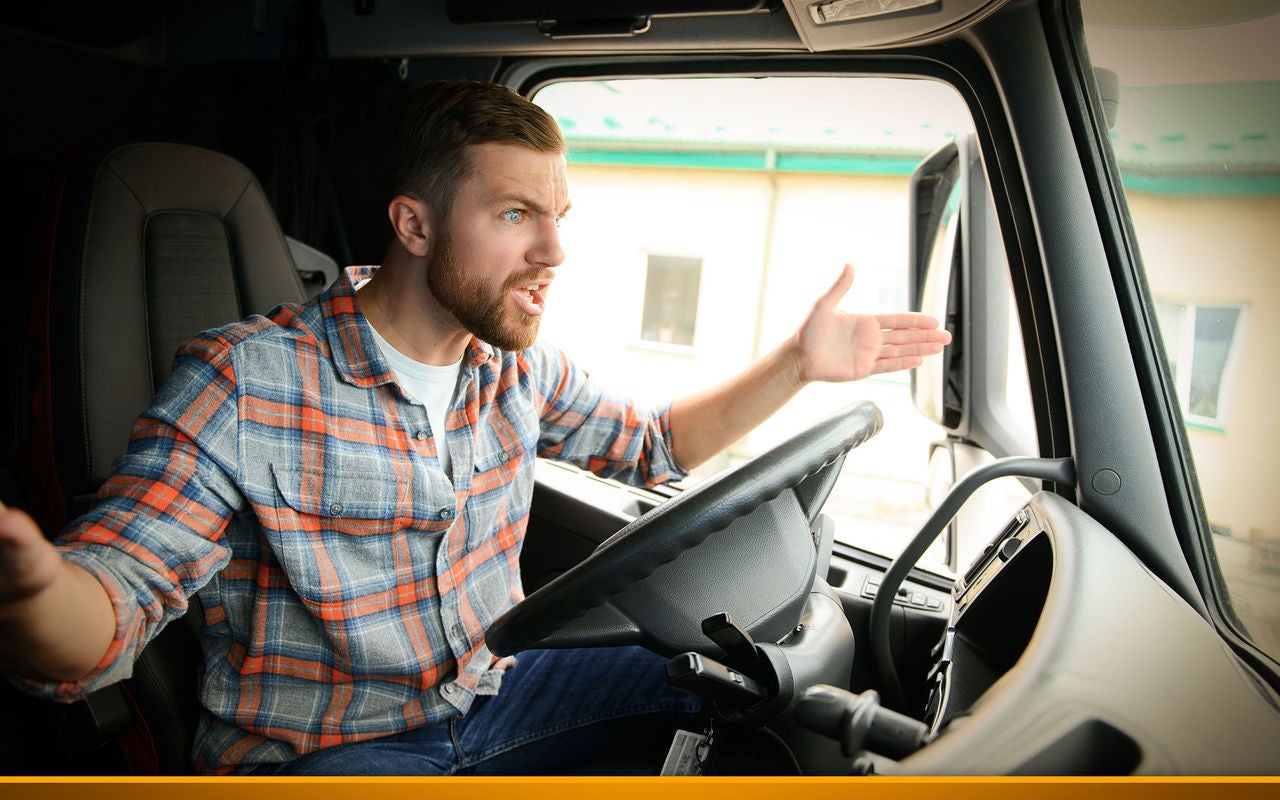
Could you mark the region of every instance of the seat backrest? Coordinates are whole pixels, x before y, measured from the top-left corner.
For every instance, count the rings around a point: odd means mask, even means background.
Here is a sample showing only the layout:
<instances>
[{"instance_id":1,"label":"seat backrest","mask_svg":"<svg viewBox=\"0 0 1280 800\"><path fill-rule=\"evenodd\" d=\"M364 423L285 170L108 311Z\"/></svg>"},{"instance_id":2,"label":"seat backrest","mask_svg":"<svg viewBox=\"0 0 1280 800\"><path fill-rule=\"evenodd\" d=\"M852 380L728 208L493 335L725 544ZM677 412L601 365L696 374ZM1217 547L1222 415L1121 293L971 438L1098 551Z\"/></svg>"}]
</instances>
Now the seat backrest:
<instances>
[{"instance_id":1,"label":"seat backrest","mask_svg":"<svg viewBox=\"0 0 1280 800\"><path fill-rule=\"evenodd\" d=\"M60 198L53 251L49 259L48 346L51 446L59 484L67 501L93 493L105 478L115 457L124 450L132 424L169 372L178 344L200 331L268 311L280 302L305 300L305 293L280 227L257 180L247 168L230 157L196 147L165 143L144 143L119 146L93 145L80 149L71 162Z\"/></svg>"},{"instance_id":2,"label":"seat backrest","mask_svg":"<svg viewBox=\"0 0 1280 800\"><path fill-rule=\"evenodd\" d=\"M79 148L62 166L44 269L33 277L33 336L36 349L33 454L27 465L39 522L52 536L104 481L115 457L125 450L134 418L148 406L159 384L169 376L176 347L200 331L266 312L282 302L303 302L307 297L283 233L259 183L247 168L230 157L197 147L165 143L113 145L98 143ZM186 619L164 631L144 652L124 690L152 748L150 768L163 773L185 772L194 724L199 648L193 632L198 622Z\"/></svg>"}]
</instances>

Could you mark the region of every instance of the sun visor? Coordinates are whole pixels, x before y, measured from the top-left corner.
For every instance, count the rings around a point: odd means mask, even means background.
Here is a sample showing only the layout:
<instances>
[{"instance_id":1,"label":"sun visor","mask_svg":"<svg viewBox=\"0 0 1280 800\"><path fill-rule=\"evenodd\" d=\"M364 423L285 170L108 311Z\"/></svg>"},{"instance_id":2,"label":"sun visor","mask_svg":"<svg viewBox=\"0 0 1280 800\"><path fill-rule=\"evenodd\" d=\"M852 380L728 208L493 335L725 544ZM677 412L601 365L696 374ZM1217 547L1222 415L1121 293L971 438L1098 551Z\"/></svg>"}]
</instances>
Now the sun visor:
<instances>
[{"instance_id":1,"label":"sun visor","mask_svg":"<svg viewBox=\"0 0 1280 800\"><path fill-rule=\"evenodd\" d=\"M942 35L974 23L1003 5L1008 0L782 0L807 49L815 52L862 49L926 43Z\"/></svg>"},{"instance_id":2,"label":"sun visor","mask_svg":"<svg viewBox=\"0 0 1280 800\"><path fill-rule=\"evenodd\" d=\"M446 10L449 20L456 24L517 23L534 23L550 21L573 21L578 22L626 18L642 18L658 16L696 16L712 14L741 14L767 11L775 3L770 0L620 0L616 2L602 3L596 0L452 0L446 0Z\"/></svg>"}]
</instances>

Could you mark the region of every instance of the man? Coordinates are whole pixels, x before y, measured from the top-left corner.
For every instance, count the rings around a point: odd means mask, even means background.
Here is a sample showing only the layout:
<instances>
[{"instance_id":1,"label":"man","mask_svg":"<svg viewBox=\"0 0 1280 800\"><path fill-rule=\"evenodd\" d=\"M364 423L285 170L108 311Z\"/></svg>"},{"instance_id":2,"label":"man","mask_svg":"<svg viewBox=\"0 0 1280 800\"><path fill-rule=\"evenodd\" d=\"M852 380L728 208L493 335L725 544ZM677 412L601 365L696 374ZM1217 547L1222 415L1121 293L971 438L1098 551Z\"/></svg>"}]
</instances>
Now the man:
<instances>
[{"instance_id":1,"label":"man","mask_svg":"<svg viewBox=\"0 0 1280 800\"><path fill-rule=\"evenodd\" d=\"M204 610L203 715L195 746L198 767L214 773L405 774L562 772L590 766L627 771L655 768L674 723L694 710L694 699L666 688L658 658L642 650L549 651L496 660L483 644L487 625L522 597L517 559L528 516L535 455L557 458L631 482L654 484L683 475L764 420L811 380L843 381L916 365L949 339L928 316L849 316L835 307L853 281L847 266L793 337L728 383L649 412L602 392L559 351L534 342L562 254L556 226L569 208L563 138L544 111L499 85L448 80L428 85L408 96L389 153L386 183L392 238L381 268L353 268L315 301L204 333L180 348L173 375L135 425L129 448L90 511L50 545L24 513L0 510L0 660L33 691L68 699L126 676L139 649L198 595Z\"/></svg>"}]
</instances>

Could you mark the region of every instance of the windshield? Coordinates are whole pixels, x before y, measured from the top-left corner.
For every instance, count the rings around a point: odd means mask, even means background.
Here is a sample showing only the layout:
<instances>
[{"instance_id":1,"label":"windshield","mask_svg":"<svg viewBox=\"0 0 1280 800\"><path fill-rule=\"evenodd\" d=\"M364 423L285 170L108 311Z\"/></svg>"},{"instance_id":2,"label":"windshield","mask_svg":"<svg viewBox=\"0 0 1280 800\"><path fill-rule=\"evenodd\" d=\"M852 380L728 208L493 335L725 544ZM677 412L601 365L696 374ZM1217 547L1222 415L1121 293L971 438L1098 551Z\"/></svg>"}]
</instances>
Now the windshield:
<instances>
[{"instance_id":1,"label":"windshield","mask_svg":"<svg viewBox=\"0 0 1280 800\"><path fill-rule=\"evenodd\" d=\"M734 373L788 337L846 262L855 266L855 284L841 307L862 312L888 312L908 309L909 181L921 158L974 127L967 108L954 88L932 81L862 77L777 77L769 78L686 78L569 82L548 86L533 98L558 120L569 142L570 189L575 208L561 231L568 259L558 271L557 290L574 315L548 315L541 330L606 384L655 403ZM921 415L912 404L909 373L895 373L848 385L811 385L770 421L691 476L693 481L754 456L820 416L860 398L875 401L886 417L883 430L852 454L824 511L836 521L836 540L892 559L930 512L930 457L933 443L946 439L944 430ZM925 559L930 568L949 575L946 550L941 542ZM1004 517L1020 504L1015 483L1014 498L1002 500Z\"/></svg>"}]
</instances>

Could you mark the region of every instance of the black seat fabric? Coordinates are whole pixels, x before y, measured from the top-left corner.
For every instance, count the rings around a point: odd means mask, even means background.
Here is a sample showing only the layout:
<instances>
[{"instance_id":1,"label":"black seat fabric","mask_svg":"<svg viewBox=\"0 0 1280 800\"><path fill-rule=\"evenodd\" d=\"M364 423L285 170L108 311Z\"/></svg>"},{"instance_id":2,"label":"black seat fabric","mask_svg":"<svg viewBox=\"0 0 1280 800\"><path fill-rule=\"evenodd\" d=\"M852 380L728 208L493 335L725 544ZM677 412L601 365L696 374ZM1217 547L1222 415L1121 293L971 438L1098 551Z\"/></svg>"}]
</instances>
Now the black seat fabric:
<instances>
[{"instance_id":1,"label":"black seat fabric","mask_svg":"<svg viewBox=\"0 0 1280 800\"><path fill-rule=\"evenodd\" d=\"M107 476L114 458L125 450L133 420L147 407L158 386L169 374L177 345L200 331L268 311L282 302L302 302L307 297L275 215L253 173L230 157L195 147L164 143L120 145L95 144L80 149L65 163L45 275L36 277L36 308L47 308L44 343L38 343L37 393L34 456L28 464L40 522L51 536L79 511ZM178 774L189 770L189 749L198 707L196 692L199 610L195 603L185 619L166 628L143 653L130 680L124 681L124 704L112 700L105 705L133 711L124 752L136 752L141 741L147 753L130 758L129 770ZM116 733L99 729L98 737Z\"/></svg>"},{"instance_id":2,"label":"black seat fabric","mask_svg":"<svg viewBox=\"0 0 1280 800\"><path fill-rule=\"evenodd\" d=\"M82 148L71 164L59 209L55 245L50 264L49 333L53 447L58 479L67 500L93 493L106 477L114 458L124 450L132 423L170 371L173 354L180 343L200 331L272 309L277 303L302 301L306 297L284 237L262 189L251 172L233 158L195 147L162 142L108 147L100 145Z\"/></svg>"}]
</instances>

